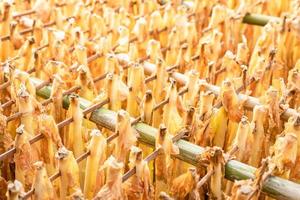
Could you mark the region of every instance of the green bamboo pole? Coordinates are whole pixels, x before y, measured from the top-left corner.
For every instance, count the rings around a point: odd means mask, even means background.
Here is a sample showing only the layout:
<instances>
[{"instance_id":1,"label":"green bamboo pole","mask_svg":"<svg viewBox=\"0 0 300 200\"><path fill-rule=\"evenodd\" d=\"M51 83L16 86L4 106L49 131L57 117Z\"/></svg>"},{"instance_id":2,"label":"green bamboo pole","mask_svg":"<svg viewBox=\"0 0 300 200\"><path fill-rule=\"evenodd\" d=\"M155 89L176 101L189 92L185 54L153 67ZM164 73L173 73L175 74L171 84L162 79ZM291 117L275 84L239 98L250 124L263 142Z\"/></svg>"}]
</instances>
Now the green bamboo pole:
<instances>
[{"instance_id":1,"label":"green bamboo pole","mask_svg":"<svg viewBox=\"0 0 300 200\"><path fill-rule=\"evenodd\" d=\"M277 199L292 200L300 200L300 185L295 183L275 176L271 176L266 181L263 186L263 192L272 197ZM234 160L231 160L226 164L225 169L225 178L232 181L237 180L241 180L245 179L254 178L254 173L256 168L250 166ZM180 150L180 154L176 157L179 159L189 163L193 165L197 165L197 156L201 154L204 150L204 148L191 143L184 140L180 140L176 143ZM95 123L99 125L109 129L113 131L115 127L116 123L116 113L104 108L102 108L95 111L91 114L90 120ZM158 130L144 123L138 123L134 126L141 136L137 139L140 141L151 146L155 146L155 136ZM37 91L37 95L45 99L50 97L51 88L49 86L45 86L45 87ZM92 103L80 97L80 99L81 108L86 108ZM34 78L30 78L36 86L42 82L41 80ZM67 108L69 104L68 98L65 96L63 103L64 107Z\"/></svg>"},{"instance_id":2,"label":"green bamboo pole","mask_svg":"<svg viewBox=\"0 0 300 200\"><path fill-rule=\"evenodd\" d=\"M267 21L274 20L280 20L280 18L279 17L267 16L269 15L256 14L246 13L244 17L243 18L242 22L247 24L260 26L264 26L269 22ZM186 0L183 2L193 2L193 0Z\"/></svg>"},{"instance_id":3,"label":"green bamboo pole","mask_svg":"<svg viewBox=\"0 0 300 200\"><path fill-rule=\"evenodd\" d=\"M244 17L242 22L245 23L253 25L263 26L267 24L269 22L267 21L274 20L279 20L279 18L277 17L270 16L258 14L253 14L247 13Z\"/></svg>"}]
</instances>

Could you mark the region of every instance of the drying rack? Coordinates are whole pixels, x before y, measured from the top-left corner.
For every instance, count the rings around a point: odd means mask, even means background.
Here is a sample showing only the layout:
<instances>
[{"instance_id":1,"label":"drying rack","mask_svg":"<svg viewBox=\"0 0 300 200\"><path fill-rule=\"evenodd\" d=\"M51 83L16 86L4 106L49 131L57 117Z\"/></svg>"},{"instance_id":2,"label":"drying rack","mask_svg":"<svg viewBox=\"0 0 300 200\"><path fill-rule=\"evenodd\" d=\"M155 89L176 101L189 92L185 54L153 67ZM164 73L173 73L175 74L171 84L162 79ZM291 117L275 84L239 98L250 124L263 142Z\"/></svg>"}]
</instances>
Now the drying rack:
<instances>
[{"instance_id":1,"label":"drying rack","mask_svg":"<svg viewBox=\"0 0 300 200\"><path fill-rule=\"evenodd\" d=\"M109 103L109 98L94 104L86 99L80 98L80 105L86 118L100 126L112 131L114 131L116 124L116 112L101 107ZM264 182L262 191L269 196L279 199L300 199L300 185L290 181L275 176L271 176ZM174 136L173 140L180 150L179 155L174 156L178 159L194 165L198 164L197 158L205 149L180 138L184 136L187 130L181 130ZM229 160L225 167L225 178L232 181L253 178L256 168L250 166L234 160ZM140 121L140 117L132 118L132 124L139 134L138 141L155 148L155 136L158 130ZM41 105L46 105L52 102L50 98L51 90L51 80L43 81L32 76L30 79L35 86L37 95L45 99ZM242 22L247 24L263 26L270 20L281 20L280 18L248 13L243 18ZM170 66L166 69L179 84L185 85L189 79L186 76L177 72L171 72L179 66ZM245 104L245 108L251 110L257 105L259 105L259 99L242 94L238 94L239 98L242 100L248 99ZM64 92L63 106L66 110L69 105L68 95L80 89L80 86L76 86ZM285 120L292 116L300 116L296 110L288 108L280 117ZM220 94L220 87L203 82L203 86L208 90L214 93L216 96ZM144 69L146 75L150 75L145 80L146 83L156 79L156 75L152 75L156 68L148 68ZM15 152L15 148L14 147L0 155L0 161L11 157ZM56 125L61 128L70 124L74 119L68 118ZM125 181L136 172L134 168L123 175L123 181ZM88 58L89 63L105 55L96 53ZM8 122L20 117L23 113L16 113L11 116L6 117ZM144 159L147 161L153 160L158 155L156 150ZM88 151L76 159L78 163L90 156ZM36 13L32 10L13 16L16 18L28 15ZM43 134L39 134L29 141L32 144L43 138ZM162 107L168 102L168 98L156 105L155 110ZM13 99L1 105L4 108L10 106L15 103ZM102 80L106 77L107 73L94 78L94 82ZM29 190L22 199L26 199L34 193L34 190ZM59 177L61 173L57 172L49 178L52 181ZM119 136L116 133L107 138L107 143ZM0 85L1 91L10 85L10 81ZM21 31L20 34L26 34L32 32L34 28ZM11 36L2 36L1 41L9 40ZM199 55L193 55L192 60L201 59ZM55 25L55 22L51 22L44 25L46 27ZM137 37L133 37L128 41L133 42L137 41ZM34 73L36 69L30 69L27 73ZM184 94L188 90L182 90L179 94ZM148 57L140 59L140 62L147 60ZM48 44L37 49L40 50L48 46ZM122 67L125 69L130 67L129 64ZM168 49L161 49L163 53ZM112 51L118 47L113 46ZM87 117L88 112L92 114ZM195 15L192 12L190 16ZM220 104L215 106L219 108ZM64 6L63 4L56 6ZM159 31L166 31L164 29Z\"/></svg>"}]
</instances>

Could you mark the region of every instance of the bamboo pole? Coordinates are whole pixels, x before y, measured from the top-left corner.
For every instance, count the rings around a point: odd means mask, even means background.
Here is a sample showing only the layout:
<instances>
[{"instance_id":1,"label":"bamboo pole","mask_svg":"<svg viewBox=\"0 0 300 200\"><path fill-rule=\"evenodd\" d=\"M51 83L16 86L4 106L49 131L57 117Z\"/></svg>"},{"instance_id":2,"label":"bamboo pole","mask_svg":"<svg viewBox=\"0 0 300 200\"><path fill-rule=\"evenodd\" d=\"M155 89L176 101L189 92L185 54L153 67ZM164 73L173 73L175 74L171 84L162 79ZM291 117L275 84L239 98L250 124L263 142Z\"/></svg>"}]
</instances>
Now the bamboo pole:
<instances>
[{"instance_id":1,"label":"bamboo pole","mask_svg":"<svg viewBox=\"0 0 300 200\"><path fill-rule=\"evenodd\" d=\"M257 105L260 105L259 99L249 96L242 94L238 94L239 99L244 101L245 100L246 100L245 105L244 105L246 109L251 110ZM178 83L182 85L186 85L188 81L188 77L187 77L183 74L177 72L173 72L171 75ZM297 110L289 108L288 107L281 115L282 119L287 120L291 117L294 116L299 116L300 114ZM220 93L220 87L210 84L206 82L203 82L202 85L208 90L209 90L218 96ZM153 74L154 73L156 69L153 67L152 68L148 67L146 68L145 69L145 73L149 75Z\"/></svg>"},{"instance_id":2,"label":"bamboo pole","mask_svg":"<svg viewBox=\"0 0 300 200\"><path fill-rule=\"evenodd\" d=\"M272 197L278 199L286 199L295 200L300 199L300 185L290 181L274 176L270 176L266 181L263 186L263 192ZM245 179L254 178L254 173L256 168L250 166L234 160L231 160L226 164L225 169L225 178L232 181ZM180 159L193 165L197 165L197 156L201 154L205 149L182 139L176 142L180 150L180 154L176 158ZM92 122L96 123L101 126L109 129L113 131L115 127L116 123L116 113L112 111L102 108L92 112L90 119ZM158 130L144 123L138 123L133 127L140 133L139 141L148 145L153 146L155 145L155 136ZM37 95L43 98L49 98L51 89L49 86L46 86L37 91ZM80 97L80 104L82 109L85 109L93 103L84 99ZM43 81L35 78L30 78L36 86ZM63 103L64 107L67 108L69 104L68 98L65 96Z\"/></svg>"},{"instance_id":3,"label":"bamboo pole","mask_svg":"<svg viewBox=\"0 0 300 200\"><path fill-rule=\"evenodd\" d=\"M243 18L242 22L247 24L254 25L263 26L267 24L269 22L267 21L274 20L278 20L281 18L270 16L258 14L255 14L247 13Z\"/></svg>"}]
</instances>

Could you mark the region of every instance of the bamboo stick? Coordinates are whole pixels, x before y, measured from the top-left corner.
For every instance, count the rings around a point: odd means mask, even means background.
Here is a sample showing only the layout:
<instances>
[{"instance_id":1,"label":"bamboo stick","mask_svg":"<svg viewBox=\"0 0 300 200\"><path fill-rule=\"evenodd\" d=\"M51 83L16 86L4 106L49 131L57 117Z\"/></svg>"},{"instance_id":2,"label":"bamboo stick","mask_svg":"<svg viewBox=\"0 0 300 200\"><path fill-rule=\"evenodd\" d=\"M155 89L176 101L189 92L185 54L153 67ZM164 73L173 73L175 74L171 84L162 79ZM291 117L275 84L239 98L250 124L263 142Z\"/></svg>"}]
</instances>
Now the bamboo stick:
<instances>
[{"instance_id":1,"label":"bamboo stick","mask_svg":"<svg viewBox=\"0 0 300 200\"><path fill-rule=\"evenodd\" d=\"M293 200L300 199L300 185L290 181L274 176L270 176L264 184L263 188L263 192L274 198L279 199L289 199ZM254 178L254 173L256 168L250 166L234 160L232 160L226 163L225 178L232 181L246 179L250 178ZM180 154L175 157L191 164L196 165L197 163L197 156L201 154L205 149L201 147L181 139L176 143L180 150ZM116 123L116 113L106 109L102 108L92 112L90 119L91 121L96 123L101 126L109 129L113 131L115 127ZM155 146L155 135L158 130L144 123L138 123L134 126L141 136L137 139L141 142L151 146ZM49 98L51 88L47 86L37 91L37 95L44 98ZM86 109L92 103L80 97L80 104L82 109ZM64 98L63 104L66 109L69 105L68 98ZM32 78L33 83L37 85L41 83L41 80L34 78Z\"/></svg>"},{"instance_id":2,"label":"bamboo stick","mask_svg":"<svg viewBox=\"0 0 300 200\"><path fill-rule=\"evenodd\" d=\"M36 10L30 9L31 10L26 10L20 13L14 14L13 17L15 19L21 18L21 17L34 14L36 13ZM61 3L63 4L57 4L54 6L58 7L62 7L66 5L66 3Z\"/></svg>"},{"instance_id":3,"label":"bamboo stick","mask_svg":"<svg viewBox=\"0 0 300 200\"><path fill-rule=\"evenodd\" d=\"M128 171L124 174L122 178L122 182L125 182L127 180L136 173L136 167L134 167ZM181 130L183 131L179 131L176 135L172 137L172 141L175 142L177 142L179 140L189 132L186 130ZM144 161L149 163L149 162L153 160L158 156L159 150L160 149L157 149L155 150L144 159Z\"/></svg>"},{"instance_id":4,"label":"bamboo stick","mask_svg":"<svg viewBox=\"0 0 300 200\"><path fill-rule=\"evenodd\" d=\"M92 103L91 102L89 106L84 107L83 114L83 115L87 115L88 113L92 112L97 109L108 103L110 101L107 99L103 101L92 105ZM5 152L0 155L0 160L3 160L10 156L12 156L16 151L16 147L14 147ZM61 128L70 124L75 119L71 118L68 118L58 123L56 127ZM40 133L32 138L29 142L32 144L43 138L44 136ZM20 114L21 116L21 113L17 113L9 117L7 121L11 121L12 119L10 118L14 118L19 117ZM64 101L69 103L69 100L67 96L65 96ZM19 116L14 116L17 115ZM50 93L49 94L50 96ZM65 106L65 103L64 104Z\"/></svg>"}]
</instances>

